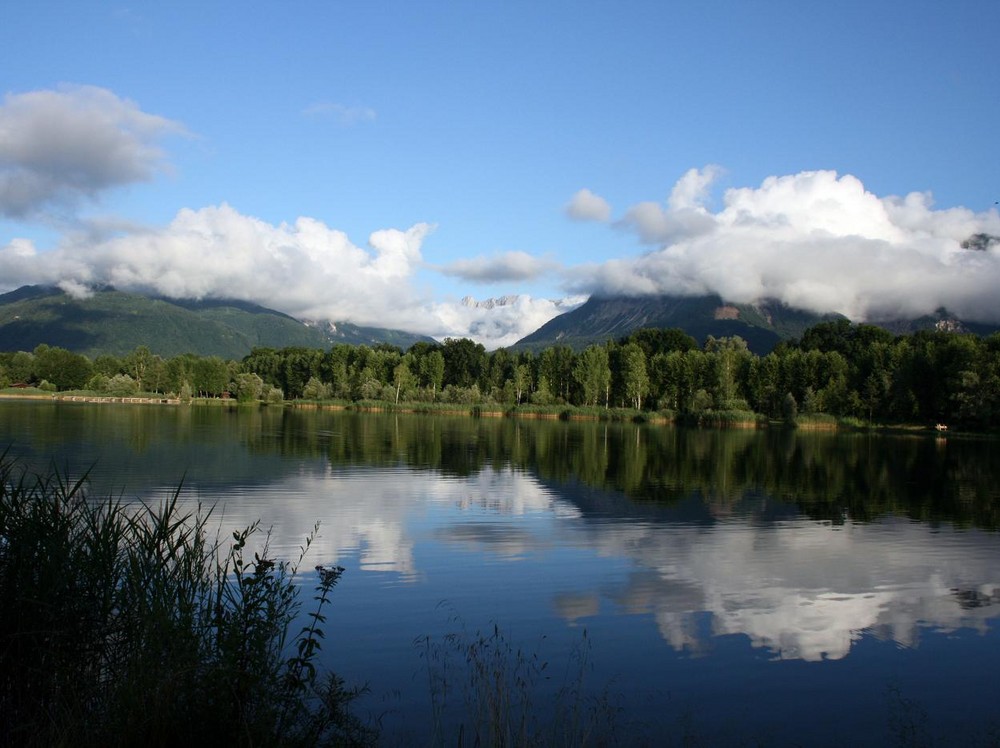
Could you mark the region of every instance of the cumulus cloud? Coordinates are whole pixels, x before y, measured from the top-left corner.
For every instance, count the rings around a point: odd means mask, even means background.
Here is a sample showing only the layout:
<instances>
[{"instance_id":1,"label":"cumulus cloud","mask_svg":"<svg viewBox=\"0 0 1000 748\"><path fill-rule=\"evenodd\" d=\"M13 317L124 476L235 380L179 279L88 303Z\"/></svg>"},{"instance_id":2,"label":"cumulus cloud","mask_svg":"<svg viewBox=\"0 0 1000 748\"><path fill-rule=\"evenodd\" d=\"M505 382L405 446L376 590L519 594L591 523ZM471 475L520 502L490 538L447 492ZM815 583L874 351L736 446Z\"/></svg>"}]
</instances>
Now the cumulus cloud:
<instances>
[{"instance_id":1,"label":"cumulus cloud","mask_svg":"<svg viewBox=\"0 0 1000 748\"><path fill-rule=\"evenodd\" d=\"M532 280L557 269L557 264L550 260L541 259L522 251L510 251L491 257L478 257L454 262L441 268L444 274L477 283L491 283L509 281L525 281Z\"/></svg>"},{"instance_id":2,"label":"cumulus cloud","mask_svg":"<svg viewBox=\"0 0 1000 748\"><path fill-rule=\"evenodd\" d=\"M592 221L605 222L610 219L611 211L611 206L606 200L588 189L582 189L573 195L570 201L565 207L565 212L570 218L580 221Z\"/></svg>"},{"instance_id":3,"label":"cumulus cloud","mask_svg":"<svg viewBox=\"0 0 1000 748\"><path fill-rule=\"evenodd\" d=\"M641 240L658 247L637 259L618 259L571 269L569 285L577 291L614 295L674 294L687 295L713 293L738 304L772 298L811 312L838 312L858 321L927 314L943 307L969 320L1000 321L1000 298L994 293L1000 282L1000 248L994 245L981 252L961 248L962 242L975 234L1000 235L1000 216L995 209L977 214L965 208L935 209L929 193L877 197L853 176L823 170L768 178L757 188L731 188L724 193L721 209L713 212L706 207L706 195L719 170L713 168L690 171L678 182L665 205L645 202L629 209L619 226L635 232Z\"/></svg>"},{"instance_id":4,"label":"cumulus cloud","mask_svg":"<svg viewBox=\"0 0 1000 748\"><path fill-rule=\"evenodd\" d=\"M165 228L134 230L107 236L102 232L69 233L58 248L40 253L29 240L16 239L0 249L0 284L7 290L26 284L56 285L77 296L100 284L174 298L230 298L251 301L303 319L345 321L374 326L398 328L439 338L468 336L491 348L513 343L568 308L565 302L516 296L509 304L473 304L429 299L415 290L414 275L423 265L422 244L434 227L420 222L406 230L388 229L372 232L366 248L354 245L346 234L310 217L276 225L242 214L226 204L197 210L183 209Z\"/></svg>"},{"instance_id":5,"label":"cumulus cloud","mask_svg":"<svg viewBox=\"0 0 1000 748\"><path fill-rule=\"evenodd\" d=\"M0 215L13 218L29 217L55 207L70 207L114 187L149 180L165 166L164 155L157 143L167 134L185 132L179 123L141 111L137 105L105 89L92 86L66 86L59 89L6 95L0 109Z\"/></svg>"},{"instance_id":6,"label":"cumulus cloud","mask_svg":"<svg viewBox=\"0 0 1000 748\"><path fill-rule=\"evenodd\" d=\"M629 208L619 225L636 231L644 242L649 244L670 243L689 237L694 237L711 232L715 225L715 220L705 207L709 188L720 172L719 167L709 166L703 170L691 169L678 181L672 191L665 208L654 202L644 202Z\"/></svg>"},{"instance_id":7,"label":"cumulus cloud","mask_svg":"<svg viewBox=\"0 0 1000 748\"><path fill-rule=\"evenodd\" d=\"M414 303L407 283L421 257L420 244L433 227L422 223L405 230L382 230L371 234L368 248L355 247L345 234L311 218L300 218L292 224L275 225L244 215L226 204L197 210L182 209L170 224L161 229L148 229L93 242L68 236L59 248L42 254L21 239L0 250L0 274L7 284L37 283L93 285L104 284L179 298L225 297L251 300L300 317L352 318L361 323L371 324L397 317L389 308Z\"/></svg>"}]
</instances>

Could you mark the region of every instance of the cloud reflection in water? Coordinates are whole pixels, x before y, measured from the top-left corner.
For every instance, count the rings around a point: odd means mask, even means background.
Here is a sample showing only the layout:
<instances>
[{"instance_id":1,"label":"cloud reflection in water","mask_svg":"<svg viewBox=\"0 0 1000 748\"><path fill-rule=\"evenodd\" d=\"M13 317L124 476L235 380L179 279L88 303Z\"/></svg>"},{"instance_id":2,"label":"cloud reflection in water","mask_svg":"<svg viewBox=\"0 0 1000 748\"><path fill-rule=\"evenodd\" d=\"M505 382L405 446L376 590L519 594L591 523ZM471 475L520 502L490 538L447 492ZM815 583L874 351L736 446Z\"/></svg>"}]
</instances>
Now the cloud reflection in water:
<instances>
[{"instance_id":1,"label":"cloud reflection in water","mask_svg":"<svg viewBox=\"0 0 1000 748\"><path fill-rule=\"evenodd\" d=\"M956 531L895 519L838 525L806 519L767 521L739 511L711 525L694 525L661 519L597 516L580 509L571 488L546 486L525 471L486 468L467 478L445 477L432 471L366 469L298 474L282 483L280 502L264 490L226 507L227 520L236 522L262 515L275 526L274 547L296 547L317 518L323 523L313 556L327 564L357 553L362 571L393 572L406 582L419 583L418 546L439 555L460 554L470 585L475 583L477 563L518 563L534 585L547 585L552 608L569 623L581 623L608 610L653 616L662 638L674 649L692 654L710 651L714 636L742 635L777 659L842 659L865 631L908 647L918 647L921 628L986 630L997 614L1000 591L994 536L980 531ZM545 567L553 550L570 550L586 561L573 576L576 589L546 578ZM616 559L628 572L612 577L597 572L606 559ZM710 614L711 629L695 624L706 613Z\"/></svg>"}]
</instances>

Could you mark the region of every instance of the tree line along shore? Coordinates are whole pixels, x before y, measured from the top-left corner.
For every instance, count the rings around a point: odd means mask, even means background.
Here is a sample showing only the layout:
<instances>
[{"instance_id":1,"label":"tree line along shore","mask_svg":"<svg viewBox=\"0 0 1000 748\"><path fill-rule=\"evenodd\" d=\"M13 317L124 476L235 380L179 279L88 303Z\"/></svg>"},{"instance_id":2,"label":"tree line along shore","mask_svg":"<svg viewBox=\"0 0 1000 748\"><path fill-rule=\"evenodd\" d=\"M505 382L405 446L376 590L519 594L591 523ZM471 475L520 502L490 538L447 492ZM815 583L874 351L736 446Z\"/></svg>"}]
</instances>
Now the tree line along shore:
<instances>
[{"instance_id":1,"label":"tree line along shore","mask_svg":"<svg viewBox=\"0 0 1000 748\"><path fill-rule=\"evenodd\" d=\"M562 344L536 352L501 349L490 352L470 339L448 339L439 344L418 342L405 351L389 344L363 345L336 344L327 350L298 347L254 349L240 361L188 354L163 359L142 345L126 356L98 355L93 360L59 347L40 345L32 352L0 352L0 388L8 392L93 400L123 400L180 403L200 398L272 403L322 404L328 407L564 417L582 417L743 424L778 420L816 427L908 424L989 432L1000 428L1000 333L987 337L936 330L897 335L875 326L840 320L814 325L798 340L782 343L765 355L753 354L740 337L710 338L702 345L679 329L640 329L624 337L576 351Z\"/></svg>"}]
</instances>

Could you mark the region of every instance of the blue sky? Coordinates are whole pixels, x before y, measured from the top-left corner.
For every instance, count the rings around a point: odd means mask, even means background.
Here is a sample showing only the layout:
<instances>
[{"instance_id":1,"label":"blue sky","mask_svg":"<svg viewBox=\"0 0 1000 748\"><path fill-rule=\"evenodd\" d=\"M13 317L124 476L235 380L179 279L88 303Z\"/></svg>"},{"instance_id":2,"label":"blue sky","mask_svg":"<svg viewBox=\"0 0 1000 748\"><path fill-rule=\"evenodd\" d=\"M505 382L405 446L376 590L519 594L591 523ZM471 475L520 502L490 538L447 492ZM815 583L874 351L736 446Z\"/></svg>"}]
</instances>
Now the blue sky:
<instances>
[{"instance_id":1,"label":"blue sky","mask_svg":"<svg viewBox=\"0 0 1000 748\"><path fill-rule=\"evenodd\" d=\"M0 12L0 291L29 282L57 282L77 294L103 281L177 296L239 296L300 316L409 328L440 337L470 335L492 347L512 342L592 293L718 293L735 302L774 297L804 308L845 313L856 319L948 308L973 318L999 320L1000 245L970 253L959 244L974 232L1000 236L997 123L1000 112L1000 3L996 2L537 2L9 3ZM486 308L460 303L467 294L477 299L518 295L514 303Z\"/></svg>"}]
</instances>

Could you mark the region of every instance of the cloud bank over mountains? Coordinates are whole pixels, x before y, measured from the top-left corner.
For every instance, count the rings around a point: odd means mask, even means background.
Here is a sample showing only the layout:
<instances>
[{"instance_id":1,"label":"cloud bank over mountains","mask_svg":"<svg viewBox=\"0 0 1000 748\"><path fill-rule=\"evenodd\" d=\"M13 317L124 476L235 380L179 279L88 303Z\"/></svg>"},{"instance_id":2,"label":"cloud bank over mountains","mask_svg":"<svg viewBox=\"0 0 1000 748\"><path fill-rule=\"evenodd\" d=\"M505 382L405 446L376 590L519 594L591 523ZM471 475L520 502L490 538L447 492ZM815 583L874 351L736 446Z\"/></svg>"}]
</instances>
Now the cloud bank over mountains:
<instances>
[{"instance_id":1,"label":"cloud bank over mountains","mask_svg":"<svg viewBox=\"0 0 1000 748\"><path fill-rule=\"evenodd\" d=\"M813 171L767 178L758 188L732 188L722 194L722 207L714 212L708 207L709 189L721 171L711 166L704 170L692 169L678 181L665 205L646 201L630 208L614 225L657 247L640 257L569 269L570 286L580 291L611 295L696 294L715 293L735 303L750 303L764 298L778 299L794 307L817 312L838 312L858 321L917 316L945 307L962 317L981 321L1000 322L1000 300L995 291L1000 281L1000 248L995 243L980 252L961 246L974 234L1000 235L1000 215L995 208L978 214L964 208L936 210L929 192L881 198L866 190L859 179L831 171Z\"/></svg>"},{"instance_id":2,"label":"cloud bank over mountains","mask_svg":"<svg viewBox=\"0 0 1000 748\"><path fill-rule=\"evenodd\" d=\"M961 247L973 235L1000 236L1000 215L995 208L978 214L964 208L935 209L930 193L878 197L854 177L821 170L767 178L757 187L730 188L714 201L712 191L723 171L716 166L690 170L677 181L665 202L638 202L615 219L610 201L588 189L580 189L562 208L568 219L607 225L611 247L623 231L651 249L640 255L583 264L563 264L553 257L515 250L443 263L429 262L423 251L435 227L428 223L374 231L360 247L343 232L309 216L274 225L225 204L180 209L166 226L137 226L125 219L87 219L85 209L118 187L149 181L170 168L162 143L172 135L189 135L181 123L145 112L108 90L89 86L7 95L0 107L0 218L21 223L64 226L56 247L40 248L26 238L0 237L0 291L26 284L54 284L79 295L100 284L182 298L238 298L261 304L304 319L325 319L409 330L441 338L469 336L491 347L509 345L590 295L717 294L737 304L772 298L814 312L838 312L856 320L922 315L941 307L970 320L1000 322L1000 245L987 241L979 251ZM478 284L517 284L546 278L565 298L553 300L520 295L503 304L479 304L435 298L423 282L429 273Z\"/></svg>"},{"instance_id":3,"label":"cloud bank over mountains","mask_svg":"<svg viewBox=\"0 0 1000 748\"><path fill-rule=\"evenodd\" d=\"M405 230L387 229L371 233L367 247L356 246L345 234L309 217L276 226L242 214L226 204L194 210L182 209L166 227L135 231L99 241L68 235L57 249L40 253L29 240L15 240L0 250L0 275L11 288L26 284L57 285L73 295L85 295L94 287L110 284L116 288L176 298L231 298L248 300L302 319L348 321L364 325L405 329L439 337L470 336L492 347L512 344L552 318L586 300L582 297L567 301L516 296L504 304L483 305L435 300L418 292L415 275L424 264L421 247L433 227L422 223Z\"/></svg>"}]
</instances>

